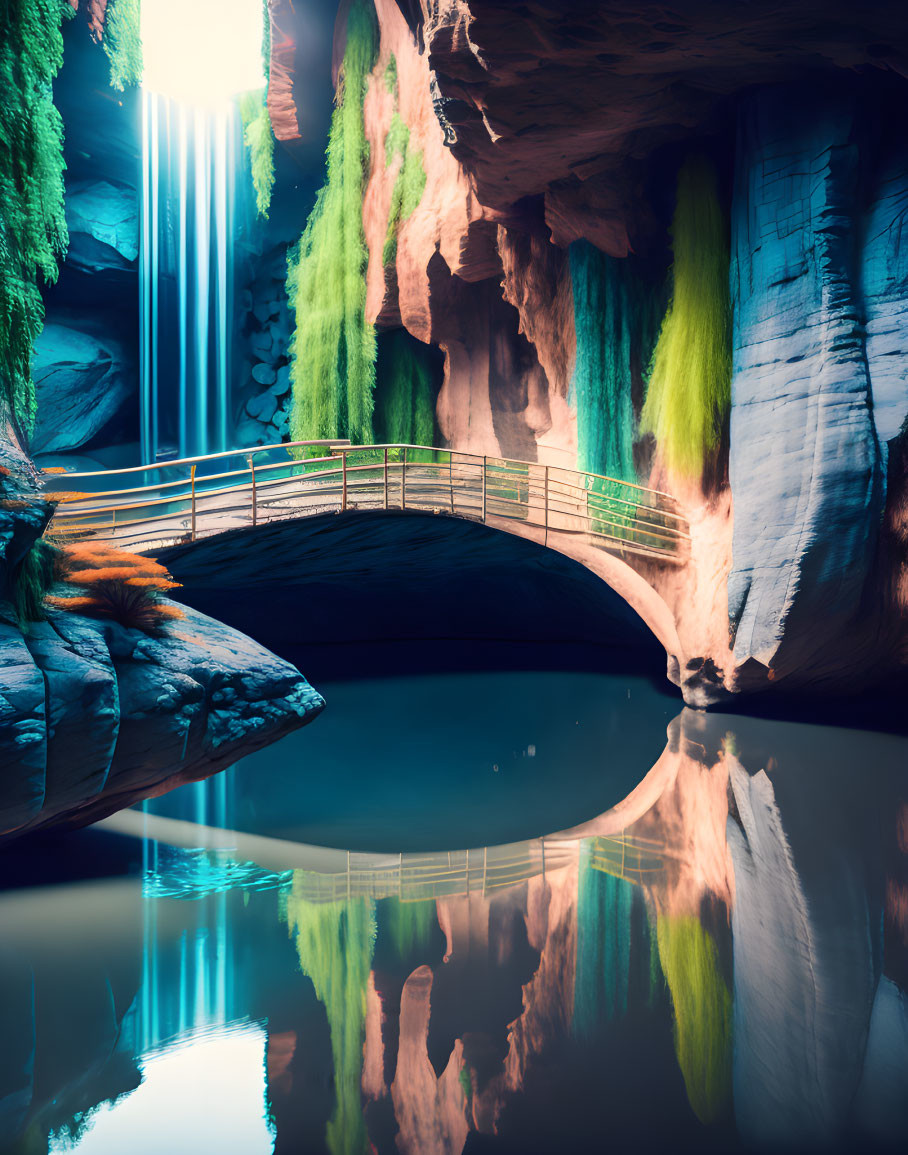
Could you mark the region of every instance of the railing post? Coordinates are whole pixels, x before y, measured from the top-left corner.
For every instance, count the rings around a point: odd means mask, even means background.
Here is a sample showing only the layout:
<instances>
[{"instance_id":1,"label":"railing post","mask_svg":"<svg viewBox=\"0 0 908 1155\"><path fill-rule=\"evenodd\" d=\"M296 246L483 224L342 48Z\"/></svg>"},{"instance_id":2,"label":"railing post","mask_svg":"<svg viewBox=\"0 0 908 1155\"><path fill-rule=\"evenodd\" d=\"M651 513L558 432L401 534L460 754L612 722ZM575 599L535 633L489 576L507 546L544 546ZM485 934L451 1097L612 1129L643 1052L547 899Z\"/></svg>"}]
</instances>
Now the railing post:
<instances>
[{"instance_id":1,"label":"railing post","mask_svg":"<svg viewBox=\"0 0 908 1155\"><path fill-rule=\"evenodd\" d=\"M484 454L482 464L482 513L481 520L485 524L487 515L487 457Z\"/></svg>"},{"instance_id":2,"label":"railing post","mask_svg":"<svg viewBox=\"0 0 908 1155\"><path fill-rule=\"evenodd\" d=\"M386 445L383 451L383 506L386 511L388 508L388 449Z\"/></svg>"},{"instance_id":3,"label":"railing post","mask_svg":"<svg viewBox=\"0 0 908 1155\"><path fill-rule=\"evenodd\" d=\"M549 469L547 465L544 468L544 545L547 546L548 523L549 501L548 483Z\"/></svg>"},{"instance_id":4,"label":"railing post","mask_svg":"<svg viewBox=\"0 0 908 1155\"><path fill-rule=\"evenodd\" d=\"M455 511L454 504L453 481L453 450L449 450L449 482L450 502L451 514L453 515Z\"/></svg>"},{"instance_id":5,"label":"railing post","mask_svg":"<svg viewBox=\"0 0 908 1155\"><path fill-rule=\"evenodd\" d=\"M196 493L195 486L196 464L191 465L191 473L190 477L191 485L191 540L196 541Z\"/></svg>"},{"instance_id":6,"label":"railing post","mask_svg":"<svg viewBox=\"0 0 908 1155\"><path fill-rule=\"evenodd\" d=\"M257 524L257 500L256 479L254 463L254 454L249 454L247 458L251 473L252 495L252 524L254 528Z\"/></svg>"},{"instance_id":7,"label":"railing post","mask_svg":"<svg viewBox=\"0 0 908 1155\"><path fill-rule=\"evenodd\" d=\"M342 511L346 511L347 505L347 472L346 453L341 449L342 465Z\"/></svg>"},{"instance_id":8,"label":"railing post","mask_svg":"<svg viewBox=\"0 0 908 1155\"><path fill-rule=\"evenodd\" d=\"M408 450L406 446L403 446L403 453L401 479L401 509L406 509L406 474Z\"/></svg>"}]
</instances>

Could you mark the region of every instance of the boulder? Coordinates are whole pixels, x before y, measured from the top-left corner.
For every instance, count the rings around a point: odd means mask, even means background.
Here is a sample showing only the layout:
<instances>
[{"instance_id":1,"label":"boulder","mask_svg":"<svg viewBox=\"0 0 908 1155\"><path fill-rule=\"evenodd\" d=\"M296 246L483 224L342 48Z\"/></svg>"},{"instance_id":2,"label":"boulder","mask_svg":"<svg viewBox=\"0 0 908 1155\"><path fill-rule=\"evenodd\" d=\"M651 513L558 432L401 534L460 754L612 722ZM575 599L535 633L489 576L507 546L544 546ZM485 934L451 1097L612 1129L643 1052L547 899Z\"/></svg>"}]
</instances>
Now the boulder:
<instances>
[{"instance_id":1,"label":"boulder","mask_svg":"<svg viewBox=\"0 0 908 1155\"><path fill-rule=\"evenodd\" d=\"M49 321L36 342L33 370L37 396L38 418L30 443L31 454L65 453L87 444L117 415L137 388L135 371L126 347L114 334L100 331L97 320L62 313L58 319Z\"/></svg>"},{"instance_id":2,"label":"boulder","mask_svg":"<svg viewBox=\"0 0 908 1155\"><path fill-rule=\"evenodd\" d=\"M246 404L246 412L260 422L267 423L271 420L277 407L277 399L271 391L266 391L251 398Z\"/></svg>"},{"instance_id":3,"label":"boulder","mask_svg":"<svg viewBox=\"0 0 908 1155\"><path fill-rule=\"evenodd\" d=\"M67 259L68 263L87 272L96 273L111 269L129 269L134 267L139 251L138 201L134 189L104 180L94 181L76 181L66 187L66 215L70 238Z\"/></svg>"},{"instance_id":4,"label":"boulder","mask_svg":"<svg viewBox=\"0 0 908 1155\"><path fill-rule=\"evenodd\" d=\"M4 779L0 794L0 836L54 824L90 822L147 796L208 776L310 721L322 710L324 702L295 668L231 628L186 608L184 620L171 623L161 636L152 636L116 623L51 609L45 622L32 624L22 634L8 612L0 613L0 651L3 655L4 683L0 707L0 748L3 752Z\"/></svg>"},{"instance_id":5,"label":"boulder","mask_svg":"<svg viewBox=\"0 0 908 1155\"><path fill-rule=\"evenodd\" d=\"M251 374L254 380L260 384L268 386L275 383L277 375L275 369L269 364L262 362L253 366Z\"/></svg>"}]
</instances>

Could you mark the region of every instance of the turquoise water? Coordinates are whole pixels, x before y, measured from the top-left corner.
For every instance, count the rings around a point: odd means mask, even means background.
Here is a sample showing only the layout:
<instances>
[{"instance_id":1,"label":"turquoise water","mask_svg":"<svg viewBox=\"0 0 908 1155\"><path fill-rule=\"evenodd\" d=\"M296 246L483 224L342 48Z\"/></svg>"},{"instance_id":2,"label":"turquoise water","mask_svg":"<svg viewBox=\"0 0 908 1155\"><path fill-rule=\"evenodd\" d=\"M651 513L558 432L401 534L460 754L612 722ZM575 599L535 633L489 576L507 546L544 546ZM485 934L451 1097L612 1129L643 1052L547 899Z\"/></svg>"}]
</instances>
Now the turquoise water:
<instances>
[{"instance_id":1,"label":"turquoise water","mask_svg":"<svg viewBox=\"0 0 908 1155\"><path fill-rule=\"evenodd\" d=\"M0 856L0 1150L100 1153L419 1152L888 1150L904 1147L908 1129L908 740L867 730L684 711L642 679L596 674L510 672L337 683L322 687L331 706L315 724L199 787L189 787L88 830L6 848Z\"/></svg>"}]
</instances>

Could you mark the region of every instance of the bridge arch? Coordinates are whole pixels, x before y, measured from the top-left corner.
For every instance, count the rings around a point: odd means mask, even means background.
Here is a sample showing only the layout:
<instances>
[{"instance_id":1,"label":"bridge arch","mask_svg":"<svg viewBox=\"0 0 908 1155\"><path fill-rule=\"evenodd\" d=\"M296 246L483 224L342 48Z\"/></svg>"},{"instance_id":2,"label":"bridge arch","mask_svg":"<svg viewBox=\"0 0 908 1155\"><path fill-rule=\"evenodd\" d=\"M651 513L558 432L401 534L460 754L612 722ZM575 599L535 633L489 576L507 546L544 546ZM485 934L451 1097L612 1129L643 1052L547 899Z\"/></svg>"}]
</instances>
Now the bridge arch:
<instances>
[{"instance_id":1,"label":"bridge arch","mask_svg":"<svg viewBox=\"0 0 908 1155\"><path fill-rule=\"evenodd\" d=\"M286 523L308 523L308 548L325 563L319 544L331 538L334 550L368 582L364 543L373 541L372 576L376 573L376 542L384 537L384 550L393 549L394 519L411 519L409 544L438 537L428 527L448 524L447 539L436 543L438 550L450 548L452 523L482 529L486 564L494 534L506 535L578 563L618 596L645 625L666 651L669 679L677 682L683 654L672 611L647 578L655 567L683 565L689 546L689 528L671 496L618 480L556 467L410 445L352 446L346 443L306 442L95 474L66 475L61 481L72 492L61 504L53 523L54 533L90 538L157 555L186 585L193 555L203 570L207 559L220 558L221 572L236 582L245 557L267 570L288 553ZM514 556L512 565L540 563L532 551ZM462 530L456 539L463 558L472 556ZM377 514L385 529L365 529ZM268 587L267 573L258 572L257 584ZM250 549L250 532L256 536L256 549ZM214 605L207 612L223 616Z\"/></svg>"}]
</instances>

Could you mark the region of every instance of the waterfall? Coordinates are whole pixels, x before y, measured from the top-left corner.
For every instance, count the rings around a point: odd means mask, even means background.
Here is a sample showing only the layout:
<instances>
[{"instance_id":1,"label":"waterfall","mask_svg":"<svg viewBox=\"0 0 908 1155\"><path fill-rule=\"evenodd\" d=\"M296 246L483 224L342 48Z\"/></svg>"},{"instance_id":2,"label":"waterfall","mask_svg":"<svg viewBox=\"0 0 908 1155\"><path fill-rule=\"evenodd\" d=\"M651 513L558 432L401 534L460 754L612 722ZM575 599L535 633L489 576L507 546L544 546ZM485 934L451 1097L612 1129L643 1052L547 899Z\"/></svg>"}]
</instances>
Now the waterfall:
<instances>
[{"instance_id":1,"label":"waterfall","mask_svg":"<svg viewBox=\"0 0 908 1155\"><path fill-rule=\"evenodd\" d=\"M237 331L234 303L239 261L237 244L254 221L254 200L242 140L242 129L236 100L212 107L193 105L143 88L142 99L142 175L140 273L140 345L141 451L143 463L222 451L231 448L230 396L236 369L232 353Z\"/></svg>"}]
</instances>

